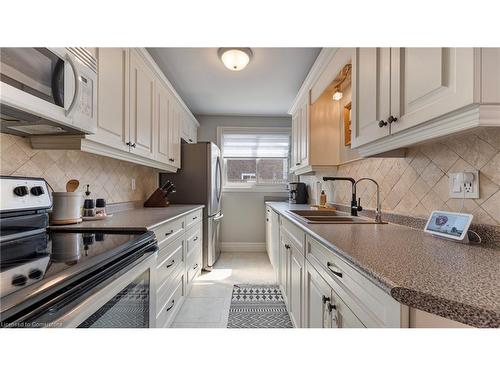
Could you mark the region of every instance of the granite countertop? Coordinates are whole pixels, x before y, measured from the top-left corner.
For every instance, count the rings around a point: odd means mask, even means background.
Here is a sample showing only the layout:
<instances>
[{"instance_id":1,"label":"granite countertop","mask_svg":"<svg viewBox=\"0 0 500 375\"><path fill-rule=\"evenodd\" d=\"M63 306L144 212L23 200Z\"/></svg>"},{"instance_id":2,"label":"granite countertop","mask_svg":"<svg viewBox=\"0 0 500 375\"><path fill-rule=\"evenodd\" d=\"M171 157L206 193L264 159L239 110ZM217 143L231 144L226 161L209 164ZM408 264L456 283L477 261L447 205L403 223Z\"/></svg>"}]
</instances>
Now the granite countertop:
<instances>
[{"instance_id":1,"label":"granite countertop","mask_svg":"<svg viewBox=\"0 0 500 375\"><path fill-rule=\"evenodd\" d=\"M270 207L296 224L312 236L343 258L399 302L412 307L469 325L479 327L500 327L500 251L490 248L453 242L434 237L420 230L396 224L307 224L286 213L290 209L309 209L309 205L300 205L281 202L266 202Z\"/></svg>"},{"instance_id":2,"label":"granite countertop","mask_svg":"<svg viewBox=\"0 0 500 375\"><path fill-rule=\"evenodd\" d=\"M170 206L165 208L138 208L116 212L113 213L113 216L104 220L94 221L84 221L78 224L50 226L49 229L66 230L71 231L77 229L101 229L113 231L125 230L140 231L150 230L160 225L196 210L205 207L202 205L179 205Z\"/></svg>"}]
</instances>

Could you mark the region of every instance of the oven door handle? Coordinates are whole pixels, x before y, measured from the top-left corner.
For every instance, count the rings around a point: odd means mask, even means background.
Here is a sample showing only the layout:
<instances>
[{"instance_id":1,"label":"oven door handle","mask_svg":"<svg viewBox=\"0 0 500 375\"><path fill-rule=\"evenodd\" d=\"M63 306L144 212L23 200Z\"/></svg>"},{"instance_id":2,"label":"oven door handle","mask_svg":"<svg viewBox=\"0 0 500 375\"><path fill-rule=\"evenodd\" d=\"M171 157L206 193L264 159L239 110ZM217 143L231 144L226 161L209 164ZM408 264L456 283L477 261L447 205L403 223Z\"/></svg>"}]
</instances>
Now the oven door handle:
<instances>
[{"instance_id":1,"label":"oven door handle","mask_svg":"<svg viewBox=\"0 0 500 375\"><path fill-rule=\"evenodd\" d=\"M77 102L80 95L81 87L78 70L77 69L73 59L69 54L66 54L65 57L67 62L68 62L72 69L74 74L74 82L75 90L73 98L68 108L65 112L66 116L70 116L69 115L73 110Z\"/></svg>"},{"instance_id":2,"label":"oven door handle","mask_svg":"<svg viewBox=\"0 0 500 375\"><path fill-rule=\"evenodd\" d=\"M62 312L61 308L62 315L58 316L54 314L55 319L44 319L43 326L56 328L60 327L69 328L76 328L98 310L107 302L148 269L153 270L156 260L155 253L148 252L109 279L98 285L86 293L78 302L72 303L73 306L67 311ZM154 314L152 310L152 304L153 296L150 295L150 309L149 320L151 325L151 319ZM150 286L152 279L150 273Z\"/></svg>"}]
</instances>

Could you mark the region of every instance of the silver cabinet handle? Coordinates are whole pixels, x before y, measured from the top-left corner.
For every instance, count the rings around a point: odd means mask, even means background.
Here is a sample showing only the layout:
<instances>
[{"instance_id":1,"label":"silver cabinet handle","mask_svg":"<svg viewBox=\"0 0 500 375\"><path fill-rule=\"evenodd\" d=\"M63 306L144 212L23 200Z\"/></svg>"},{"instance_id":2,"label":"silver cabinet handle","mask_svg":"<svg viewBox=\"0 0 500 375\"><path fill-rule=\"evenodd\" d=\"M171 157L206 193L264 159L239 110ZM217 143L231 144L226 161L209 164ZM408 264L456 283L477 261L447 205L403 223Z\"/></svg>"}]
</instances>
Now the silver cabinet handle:
<instances>
[{"instance_id":1,"label":"silver cabinet handle","mask_svg":"<svg viewBox=\"0 0 500 375\"><path fill-rule=\"evenodd\" d=\"M166 264L166 268L169 268L174 265L175 261L175 259L173 259L167 266Z\"/></svg>"},{"instance_id":2,"label":"silver cabinet handle","mask_svg":"<svg viewBox=\"0 0 500 375\"><path fill-rule=\"evenodd\" d=\"M165 235L166 237L172 234L173 234L174 231L172 230L168 231L170 232L165 233Z\"/></svg>"},{"instance_id":3,"label":"silver cabinet handle","mask_svg":"<svg viewBox=\"0 0 500 375\"><path fill-rule=\"evenodd\" d=\"M65 57L71 67L73 71L74 75L75 92L72 100L71 103L65 113L67 117L72 111L80 95L80 81L78 71L71 56L68 54L66 54Z\"/></svg>"},{"instance_id":4,"label":"silver cabinet handle","mask_svg":"<svg viewBox=\"0 0 500 375\"><path fill-rule=\"evenodd\" d=\"M342 278L343 274L332 267L336 267L333 263L329 262L327 262L327 266L330 271L336 276L340 278Z\"/></svg>"},{"instance_id":5,"label":"silver cabinet handle","mask_svg":"<svg viewBox=\"0 0 500 375\"><path fill-rule=\"evenodd\" d=\"M166 309L167 312L171 310L174 306L175 304L175 300L173 299L171 303L171 306Z\"/></svg>"}]
</instances>

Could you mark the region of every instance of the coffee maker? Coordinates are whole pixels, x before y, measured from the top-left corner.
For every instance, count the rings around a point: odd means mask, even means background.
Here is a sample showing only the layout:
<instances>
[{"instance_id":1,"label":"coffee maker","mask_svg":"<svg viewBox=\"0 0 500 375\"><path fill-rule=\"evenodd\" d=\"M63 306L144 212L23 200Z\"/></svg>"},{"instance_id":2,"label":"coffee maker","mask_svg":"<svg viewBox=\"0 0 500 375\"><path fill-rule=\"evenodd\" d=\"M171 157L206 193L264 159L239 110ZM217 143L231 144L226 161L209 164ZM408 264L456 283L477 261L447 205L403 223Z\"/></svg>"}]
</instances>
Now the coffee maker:
<instances>
[{"instance_id":1,"label":"coffee maker","mask_svg":"<svg viewBox=\"0 0 500 375\"><path fill-rule=\"evenodd\" d=\"M289 203L300 204L307 204L308 202L308 196L307 187L305 183L301 182L290 182L289 185Z\"/></svg>"}]
</instances>

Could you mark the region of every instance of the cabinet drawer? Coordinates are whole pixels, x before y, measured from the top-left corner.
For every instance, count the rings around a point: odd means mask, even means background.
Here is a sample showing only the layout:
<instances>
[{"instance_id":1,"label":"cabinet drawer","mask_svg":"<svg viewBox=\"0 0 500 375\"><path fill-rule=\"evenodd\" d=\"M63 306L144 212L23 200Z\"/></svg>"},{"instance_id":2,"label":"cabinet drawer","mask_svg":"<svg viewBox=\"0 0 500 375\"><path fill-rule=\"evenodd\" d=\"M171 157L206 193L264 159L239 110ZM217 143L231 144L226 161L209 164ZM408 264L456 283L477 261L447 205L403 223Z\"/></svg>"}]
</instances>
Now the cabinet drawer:
<instances>
[{"instance_id":1,"label":"cabinet drawer","mask_svg":"<svg viewBox=\"0 0 500 375\"><path fill-rule=\"evenodd\" d=\"M158 245L160 248L176 238L184 232L185 225L185 221L184 217L182 217L172 221L162 224L152 229L155 234L158 241Z\"/></svg>"},{"instance_id":2,"label":"cabinet drawer","mask_svg":"<svg viewBox=\"0 0 500 375\"><path fill-rule=\"evenodd\" d=\"M408 308L400 304L384 291L373 283L331 250L330 250L311 237L307 235L306 246L306 258L330 285L335 292L361 321L366 327L403 327L408 325Z\"/></svg>"},{"instance_id":3,"label":"cabinet drawer","mask_svg":"<svg viewBox=\"0 0 500 375\"><path fill-rule=\"evenodd\" d=\"M191 228L188 232L186 238L186 247L187 249L186 252L188 258L192 252L197 248L201 246L202 242L202 227L201 223L198 223L198 224Z\"/></svg>"},{"instance_id":4,"label":"cabinet drawer","mask_svg":"<svg viewBox=\"0 0 500 375\"><path fill-rule=\"evenodd\" d=\"M203 213L202 209L199 209L186 215L185 219L186 223L186 229L188 229L190 228L197 223L202 219L202 213Z\"/></svg>"},{"instance_id":5,"label":"cabinet drawer","mask_svg":"<svg viewBox=\"0 0 500 375\"><path fill-rule=\"evenodd\" d=\"M282 218L281 223L281 227L287 234L290 240L293 241L293 245L298 249L304 254L304 247L305 233L297 226L290 221L283 217Z\"/></svg>"},{"instance_id":6,"label":"cabinet drawer","mask_svg":"<svg viewBox=\"0 0 500 375\"><path fill-rule=\"evenodd\" d=\"M156 269L157 287L161 288L166 281L179 269L184 269L184 246L185 240L181 237L164 247L159 250Z\"/></svg>"},{"instance_id":7,"label":"cabinet drawer","mask_svg":"<svg viewBox=\"0 0 500 375\"><path fill-rule=\"evenodd\" d=\"M189 285L201 270L202 264L201 262L202 258L202 250L201 246L198 246L190 255L187 259L187 282Z\"/></svg>"},{"instance_id":8,"label":"cabinet drawer","mask_svg":"<svg viewBox=\"0 0 500 375\"><path fill-rule=\"evenodd\" d=\"M173 288L163 291L163 293L158 295L157 299L158 303L157 304L159 313L157 314L156 325L157 327L161 328L170 326L177 312L182 304L185 294L184 273L180 271L175 280L176 282L173 286Z\"/></svg>"}]
</instances>

